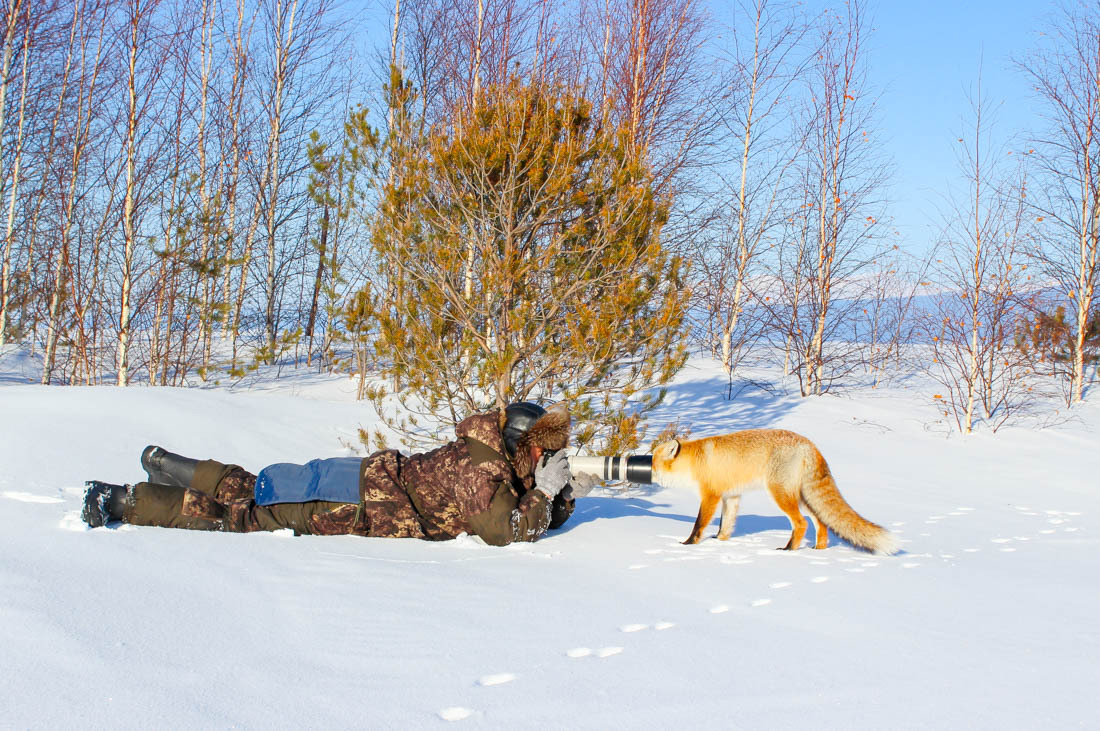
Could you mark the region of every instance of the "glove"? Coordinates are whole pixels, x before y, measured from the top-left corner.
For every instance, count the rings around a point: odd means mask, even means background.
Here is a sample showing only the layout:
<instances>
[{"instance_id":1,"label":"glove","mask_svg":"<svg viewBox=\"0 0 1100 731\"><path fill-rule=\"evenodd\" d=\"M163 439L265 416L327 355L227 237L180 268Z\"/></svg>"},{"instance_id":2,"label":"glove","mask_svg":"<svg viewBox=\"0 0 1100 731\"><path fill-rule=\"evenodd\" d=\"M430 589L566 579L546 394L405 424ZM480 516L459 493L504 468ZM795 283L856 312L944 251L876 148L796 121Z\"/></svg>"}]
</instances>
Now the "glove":
<instances>
[{"instance_id":1,"label":"glove","mask_svg":"<svg viewBox=\"0 0 1100 731\"><path fill-rule=\"evenodd\" d=\"M587 473L579 473L570 480L569 484L572 488L573 495L576 497L585 497L593 488L601 483L600 479L594 475Z\"/></svg>"},{"instance_id":2,"label":"glove","mask_svg":"<svg viewBox=\"0 0 1100 731\"><path fill-rule=\"evenodd\" d=\"M570 481L570 474L565 450L560 450L553 455L540 461L534 472L535 488L551 499L558 495Z\"/></svg>"}]
</instances>

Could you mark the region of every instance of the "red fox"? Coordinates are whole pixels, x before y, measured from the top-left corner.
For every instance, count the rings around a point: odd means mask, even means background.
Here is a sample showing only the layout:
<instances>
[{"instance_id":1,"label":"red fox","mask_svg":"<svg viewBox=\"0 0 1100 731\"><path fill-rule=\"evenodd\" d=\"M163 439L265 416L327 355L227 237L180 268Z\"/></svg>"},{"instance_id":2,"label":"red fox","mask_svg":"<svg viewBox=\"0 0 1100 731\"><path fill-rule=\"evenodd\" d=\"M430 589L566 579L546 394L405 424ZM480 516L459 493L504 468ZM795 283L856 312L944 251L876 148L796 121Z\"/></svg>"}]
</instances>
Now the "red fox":
<instances>
[{"instance_id":1,"label":"red fox","mask_svg":"<svg viewBox=\"0 0 1100 731\"><path fill-rule=\"evenodd\" d=\"M885 529L864 519L853 510L840 494L824 458L810 439L789 431L774 429L751 429L728 434L686 441L671 440L660 444L653 451L653 482L666 487L683 487L697 490L702 498L694 528L684 544L697 544L721 501L722 513L718 536L719 540L727 540L733 532L742 493L748 490L766 488L793 526L791 536L784 550L798 549L808 526L800 508L807 506L816 530L815 549L825 549L828 544L827 526L851 544L879 554L892 554L899 550L896 539Z\"/></svg>"}]
</instances>

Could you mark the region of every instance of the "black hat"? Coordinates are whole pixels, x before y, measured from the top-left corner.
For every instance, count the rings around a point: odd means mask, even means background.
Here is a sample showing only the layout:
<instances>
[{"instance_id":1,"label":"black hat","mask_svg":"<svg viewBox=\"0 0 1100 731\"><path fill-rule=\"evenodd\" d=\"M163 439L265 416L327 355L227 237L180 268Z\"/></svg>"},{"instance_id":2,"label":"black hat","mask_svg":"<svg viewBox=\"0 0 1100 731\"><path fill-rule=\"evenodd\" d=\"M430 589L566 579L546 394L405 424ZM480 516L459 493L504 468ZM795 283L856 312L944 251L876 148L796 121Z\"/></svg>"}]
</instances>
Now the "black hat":
<instances>
[{"instance_id":1,"label":"black hat","mask_svg":"<svg viewBox=\"0 0 1100 731\"><path fill-rule=\"evenodd\" d=\"M546 410L537 404L530 402L518 402L508 405L505 409L505 419L502 434L503 440L509 456L515 456L517 445L521 437L529 431L541 417L546 414Z\"/></svg>"}]
</instances>

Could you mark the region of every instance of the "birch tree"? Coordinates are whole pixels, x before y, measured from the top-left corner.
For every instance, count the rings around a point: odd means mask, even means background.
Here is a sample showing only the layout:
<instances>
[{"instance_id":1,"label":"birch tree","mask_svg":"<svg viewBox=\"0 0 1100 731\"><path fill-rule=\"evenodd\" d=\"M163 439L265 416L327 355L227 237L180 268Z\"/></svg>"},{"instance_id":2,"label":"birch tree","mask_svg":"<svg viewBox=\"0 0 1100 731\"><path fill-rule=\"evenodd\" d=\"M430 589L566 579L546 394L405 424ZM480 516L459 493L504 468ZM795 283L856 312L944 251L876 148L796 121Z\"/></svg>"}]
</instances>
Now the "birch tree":
<instances>
[{"instance_id":1,"label":"birch tree","mask_svg":"<svg viewBox=\"0 0 1100 731\"><path fill-rule=\"evenodd\" d=\"M980 421L987 423L994 431L1008 419L1024 410L1031 399L1030 364L1014 343L1020 293L1027 281L1026 249L1029 235L1026 178L1022 167L1011 162L1010 152L993 141L987 101L981 96L980 80L972 104L974 118L972 131L960 140L960 164L965 182L965 197L957 197L948 216L945 239L929 276L937 289L932 313L923 326L931 347L931 362L924 365L945 391L934 396L962 433L969 435Z\"/></svg>"},{"instance_id":2,"label":"birch tree","mask_svg":"<svg viewBox=\"0 0 1100 731\"><path fill-rule=\"evenodd\" d=\"M1036 141L1042 185L1037 186L1029 201L1039 225L1039 245L1031 251L1046 278L1054 283L1053 300L1039 305L1047 313L1060 307L1072 336L1068 339L1068 403L1081 403L1089 379L1086 365L1095 352L1089 353L1089 332L1098 304L1097 288L1100 283L1100 2L1090 1L1064 5L1040 47L1019 64L1035 88L1046 126Z\"/></svg>"},{"instance_id":3,"label":"birch tree","mask_svg":"<svg viewBox=\"0 0 1100 731\"><path fill-rule=\"evenodd\" d=\"M707 313L711 343L730 379L755 326L743 327L742 316L753 285L750 279L762 277L759 258L781 238L776 229L792 211L791 189L795 187L791 175L806 143L794 124L791 96L806 67L804 42L807 26L797 9L764 0L737 6L739 24L730 30L729 41L720 54L723 66L729 67L719 111L721 138L732 160L723 169L721 192L722 206L713 214L717 222L699 257L700 290Z\"/></svg>"},{"instance_id":4,"label":"birch tree","mask_svg":"<svg viewBox=\"0 0 1100 731\"><path fill-rule=\"evenodd\" d=\"M807 304L812 316L804 393L819 395L825 391L832 377L825 371L830 361L849 365L844 358L829 354L830 320L844 319L842 314L833 310L838 289L851 301L861 294L852 288L842 291L842 284L853 282L853 275L873 259L874 238L883 218L881 194L886 172L870 137L874 100L866 80L866 36L868 31L865 4L859 0L851 0L840 14L825 13L820 23L821 43L811 74L809 121L810 168L813 173L816 250L810 263L813 271Z\"/></svg>"}]
</instances>

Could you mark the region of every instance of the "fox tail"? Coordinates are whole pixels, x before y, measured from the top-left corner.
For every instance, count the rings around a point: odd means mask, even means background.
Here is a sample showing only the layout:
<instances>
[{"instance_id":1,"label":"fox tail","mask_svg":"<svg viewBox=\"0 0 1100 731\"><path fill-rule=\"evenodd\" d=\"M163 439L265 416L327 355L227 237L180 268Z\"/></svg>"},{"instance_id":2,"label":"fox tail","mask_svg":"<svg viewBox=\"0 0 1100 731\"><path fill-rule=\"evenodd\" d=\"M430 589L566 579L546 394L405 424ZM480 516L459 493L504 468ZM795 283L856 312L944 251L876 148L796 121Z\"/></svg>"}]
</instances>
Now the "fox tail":
<instances>
[{"instance_id":1,"label":"fox tail","mask_svg":"<svg viewBox=\"0 0 1100 731\"><path fill-rule=\"evenodd\" d=\"M861 516L848 504L840 493L832 476L827 472L810 481L802 490L803 501L824 524L842 538L851 544L877 554L887 555L897 553L900 549L897 538L884 528L867 520Z\"/></svg>"}]
</instances>

